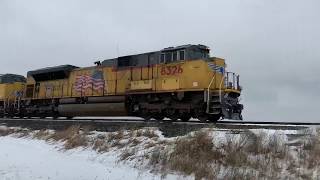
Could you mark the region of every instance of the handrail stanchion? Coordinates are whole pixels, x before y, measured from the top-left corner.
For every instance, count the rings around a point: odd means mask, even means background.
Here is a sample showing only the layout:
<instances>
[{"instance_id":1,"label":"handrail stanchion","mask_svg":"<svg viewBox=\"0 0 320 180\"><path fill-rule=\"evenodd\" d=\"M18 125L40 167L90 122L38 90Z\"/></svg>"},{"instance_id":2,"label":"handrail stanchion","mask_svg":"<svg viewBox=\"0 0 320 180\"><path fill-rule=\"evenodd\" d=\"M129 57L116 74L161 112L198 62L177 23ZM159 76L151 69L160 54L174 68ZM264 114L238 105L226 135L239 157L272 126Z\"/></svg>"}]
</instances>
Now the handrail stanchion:
<instances>
[{"instance_id":1,"label":"handrail stanchion","mask_svg":"<svg viewBox=\"0 0 320 180\"><path fill-rule=\"evenodd\" d=\"M219 87L219 99L221 104L222 102L222 89L221 91L222 87L222 82L224 82L225 76L225 74L223 73Z\"/></svg>"},{"instance_id":2,"label":"handrail stanchion","mask_svg":"<svg viewBox=\"0 0 320 180\"><path fill-rule=\"evenodd\" d=\"M207 89L207 100L206 98L207 102L206 112L209 113L210 98L210 88L212 84L214 79L215 79L215 74L214 74L211 80Z\"/></svg>"}]
</instances>

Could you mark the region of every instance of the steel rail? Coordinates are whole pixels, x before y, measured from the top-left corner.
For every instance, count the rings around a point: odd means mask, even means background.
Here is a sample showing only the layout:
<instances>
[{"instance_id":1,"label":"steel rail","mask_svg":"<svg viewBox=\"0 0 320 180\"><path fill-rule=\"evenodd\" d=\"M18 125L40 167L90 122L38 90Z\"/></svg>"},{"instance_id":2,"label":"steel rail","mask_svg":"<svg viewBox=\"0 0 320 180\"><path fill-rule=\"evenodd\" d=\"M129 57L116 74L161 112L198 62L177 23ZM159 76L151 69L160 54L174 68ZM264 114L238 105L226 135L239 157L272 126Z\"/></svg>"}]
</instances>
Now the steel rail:
<instances>
[{"instance_id":1,"label":"steel rail","mask_svg":"<svg viewBox=\"0 0 320 180\"><path fill-rule=\"evenodd\" d=\"M159 121L155 120L144 120L141 118L132 119L124 118L111 119L91 118L83 118L63 119L41 118L0 118L0 122L7 121L37 121L58 122L80 122L78 123L87 122L99 122L103 123L114 122L126 122L147 123L161 123L182 124L189 124L187 125L196 124L209 124L213 125L218 124L228 124L255 125L293 125L300 126L298 125L305 126L320 126L320 122L298 122L282 121L284 122L276 121L244 121L226 120L222 120L215 122L203 122L195 120L193 120L186 122L179 121L163 120Z\"/></svg>"},{"instance_id":2,"label":"steel rail","mask_svg":"<svg viewBox=\"0 0 320 180\"><path fill-rule=\"evenodd\" d=\"M287 124L275 122L257 122L249 121L251 122L237 121L220 121L216 123L205 123L197 121L184 122L158 121L148 121L132 119L115 119L111 120L101 119L60 119L56 120L50 119L14 119L0 118L0 126L17 127L25 128L33 130L50 129L58 130L62 130L75 125L83 127L87 127L92 130L100 131L105 132L113 132L121 130L134 130L143 128L148 127L153 127L157 128L161 131L164 136L169 137L183 136L193 131L199 130L203 128L213 128L218 131L223 131L238 132L243 131L249 129L261 129L284 130L301 130L309 127L304 125L317 125L320 123L301 123L297 125L297 123L293 123Z\"/></svg>"}]
</instances>

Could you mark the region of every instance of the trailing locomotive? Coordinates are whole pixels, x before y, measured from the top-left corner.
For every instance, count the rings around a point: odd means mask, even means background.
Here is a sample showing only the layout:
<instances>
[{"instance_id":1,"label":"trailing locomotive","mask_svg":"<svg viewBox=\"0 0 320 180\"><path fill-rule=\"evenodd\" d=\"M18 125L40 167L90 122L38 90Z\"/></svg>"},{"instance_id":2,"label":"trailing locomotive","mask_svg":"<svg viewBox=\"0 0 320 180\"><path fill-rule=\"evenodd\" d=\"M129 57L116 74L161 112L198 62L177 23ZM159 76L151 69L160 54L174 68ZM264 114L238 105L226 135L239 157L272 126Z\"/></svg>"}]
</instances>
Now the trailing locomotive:
<instances>
[{"instance_id":1,"label":"trailing locomotive","mask_svg":"<svg viewBox=\"0 0 320 180\"><path fill-rule=\"evenodd\" d=\"M138 116L147 119L154 118L158 120L167 117L174 121L178 119L186 122L192 117L204 121L216 121L222 118L240 120L243 107L238 101L241 94L241 87L239 83L239 75L226 71L225 59L209 56L209 47L202 45L184 45L182 46L165 48L159 51L120 57L97 62L95 66L81 68L71 65L65 65L34 70L27 73L27 81L0 82L0 116L10 116L29 117L33 116L42 117L51 116L55 118L63 116L69 118L77 116ZM6 89L10 89L11 86L15 88L9 92L1 94Z\"/></svg>"}]
</instances>

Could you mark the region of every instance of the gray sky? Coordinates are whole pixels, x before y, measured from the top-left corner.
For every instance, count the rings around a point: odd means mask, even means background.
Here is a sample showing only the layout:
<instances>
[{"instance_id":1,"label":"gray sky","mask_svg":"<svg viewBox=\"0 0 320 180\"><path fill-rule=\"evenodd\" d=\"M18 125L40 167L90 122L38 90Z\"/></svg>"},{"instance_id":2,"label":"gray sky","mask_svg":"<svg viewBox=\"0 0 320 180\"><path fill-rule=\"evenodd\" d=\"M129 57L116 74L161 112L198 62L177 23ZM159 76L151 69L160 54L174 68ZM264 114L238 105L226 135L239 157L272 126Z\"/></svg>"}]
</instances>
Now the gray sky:
<instances>
[{"instance_id":1,"label":"gray sky","mask_svg":"<svg viewBox=\"0 0 320 180\"><path fill-rule=\"evenodd\" d=\"M242 100L245 106L244 116L245 120L304 121L320 122L318 117L320 97L320 50L320 0L216 0L178 1L168 0L156 1L144 0L128 1L120 0L115 1L99 0L54 0L0 0L0 73L16 73L25 75L28 70L63 64L72 64L80 66L91 66L95 60L101 60L118 56L162 49L165 47L186 44L205 44L212 48L212 56L224 57L227 61L229 70L238 72L241 76L242 85L244 89Z\"/></svg>"}]
</instances>

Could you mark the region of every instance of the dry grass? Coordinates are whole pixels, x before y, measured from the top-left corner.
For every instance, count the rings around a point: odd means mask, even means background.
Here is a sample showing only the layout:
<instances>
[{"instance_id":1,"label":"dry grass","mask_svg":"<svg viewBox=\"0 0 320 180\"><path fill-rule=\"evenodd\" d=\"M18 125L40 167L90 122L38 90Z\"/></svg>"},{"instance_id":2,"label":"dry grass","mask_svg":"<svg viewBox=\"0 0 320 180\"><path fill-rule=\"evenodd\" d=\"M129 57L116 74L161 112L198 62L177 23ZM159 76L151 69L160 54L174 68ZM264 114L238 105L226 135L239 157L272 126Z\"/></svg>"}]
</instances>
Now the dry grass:
<instances>
[{"instance_id":1,"label":"dry grass","mask_svg":"<svg viewBox=\"0 0 320 180\"><path fill-rule=\"evenodd\" d=\"M80 126L70 126L70 127L66 129L61 131L57 131L51 135L50 136L48 139L52 139L56 141L64 141L64 148L66 149L70 149L75 148L81 146L85 147L86 145L87 147L88 141L86 135L81 132L80 130Z\"/></svg>"},{"instance_id":2,"label":"dry grass","mask_svg":"<svg viewBox=\"0 0 320 180\"><path fill-rule=\"evenodd\" d=\"M224 159L224 163L228 166L236 167L240 167L248 163L248 155L245 150L246 145L248 145L248 138L247 134L241 134L240 136L232 134L233 135L227 135L226 140L226 141L222 146L222 150L223 148L225 158Z\"/></svg>"},{"instance_id":3,"label":"dry grass","mask_svg":"<svg viewBox=\"0 0 320 180\"><path fill-rule=\"evenodd\" d=\"M30 135L31 130L27 129L19 129L14 132L18 138L26 137Z\"/></svg>"},{"instance_id":4,"label":"dry grass","mask_svg":"<svg viewBox=\"0 0 320 180\"><path fill-rule=\"evenodd\" d=\"M130 139L128 141L127 145L131 146L129 147L134 147L140 144L141 142L139 139L130 137Z\"/></svg>"},{"instance_id":5,"label":"dry grass","mask_svg":"<svg viewBox=\"0 0 320 180\"><path fill-rule=\"evenodd\" d=\"M109 147L105 140L103 139L96 139L93 144L93 147L92 148L97 151L101 153L107 152L109 151Z\"/></svg>"},{"instance_id":6,"label":"dry grass","mask_svg":"<svg viewBox=\"0 0 320 180\"><path fill-rule=\"evenodd\" d=\"M135 131L135 135L136 137L140 137L143 136L143 130L139 130L141 129Z\"/></svg>"},{"instance_id":7,"label":"dry grass","mask_svg":"<svg viewBox=\"0 0 320 180\"><path fill-rule=\"evenodd\" d=\"M305 166L306 169L312 169L316 167L320 167L320 129L317 129L316 133L306 139L305 142L300 149L298 149L299 154L298 152L299 158L300 160L303 159L303 162L302 162ZM318 173L320 173L319 171Z\"/></svg>"},{"instance_id":8,"label":"dry grass","mask_svg":"<svg viewBox=\"0 0 320 180\"><path fill-rule=\"evenodd\" d=\"M148 149L152 147L156 146L156 143L152 142L147 143L144 147L146 149Z\"/></svg>"},{"instance_id":9,"label":"dry grass","mask_svg":"<svg viewBox=\"0 0 320 180\"><path fill-rule=\"evenodd\" d=\"M208 132L204 132L200 131L201 132L196 132L194 136L187 138L178 139L174 151L170 154L169 164L170 168L174 170L182 172L188 175L195 174L196 179L207 178L214 178L210 167L213 162L218 162L223 158L223 154L219 150L215 149L211 138Z\"/></svg>"},{"instance_id":10,"label":"dry grass","mask_svg":"<svg viewBox=\"0 0 320 180\"><path fill-rule=\"evenodd\" d=\"M88 143L87 140L86 136L79 134L75 134L75 135L71 137L68 139L67 140L64 145L65 149L72 149L78 147L86 147Z\"/></svg>"},{"instance_id":11,"label":"dry grass","mask_svg":"<svg viewBox=\"0 0 320 180\"><path fill-rule=\"evenodd\" d=\"M159 143L155 144L149 157L149 162L154 168L159 170L163 173L166 173L168 169L175 171L181 172L186 175L194 175L196 179L215 179L219 178L226 179L256 179L257 177L261 178L274 179L281 177L281 171L284 167L281 166L280 160L284 161L289 160L288 149L282 142L277 134L269 136L263 133L260 133L256 135L248 131L241 134L233 134L227 135L225 142L221 142L219 146L214 146L213 139L208 131L199 131L191 135L177 139L173 146L172 152L168 147L170 143Z\"/></svg>"},{"instance_id":12,"label":"dry grass","mask_svg":"<svg viewBox=\"0 0 320 180\"><path fill-rule=\"evenodd\" d=\"M149 165L150 165L155 169L153 170L159 169L161 173L165 174L167 169L169 169L169 156L170 154L167 149L163 149L165 148L159 146L155 146L152 150L150 156L148 155L145 156L148 158L149 158Z\"/></svg>"},{"instance_id":13,"label":"dry grass","mask_svg":"<svg viewBox=\"0 0 320 180\"><path fill-rule=\"evenodd\" d=\"M111 142L115 140L120 140L124 138L124 130L119 130L121 131L114 132L109 134L108 137L108 142Z\"/></svg>"},{"instance_id":14,"label":"dry grass","mask_svg":"<svg viewBox=\"0 0 320 180\"><path fill-rule=\"evenodd\" d=\"M225 155L224 163L229 167L237 167L241 170L233 171L230 173L244 178L257 175L261 178L267 178L276 179L281 173L282 167L280 167L280 162L289 157L288 154L288 147L284 145L279 135L275 134L269 136L263 132L256 134L251 133L250 131L246 131L238 137L235 137L236 135L230 138L227 137L227 142L223 148L226 154Z\"/></svg>"},{"instance_id":15,"label":"dry grass","mask_svg":"<svg viewBox=\"0 0 320 180\"><path fill-rule=\"evenodd\" d=\"M10 128L4 127L0 127L0 136L6 136L11 134L15 132L15 130Z\"/></svg>"},{"instance_id":16,"label":"dry grass","mask_svg":"<svg viewBox=\"0 0 320 180\"><path fill-rule=\"evenodd\" d=\"M41 130L37 131L36 133L34 133L32 137L36 139L45 140L47 140L49 138L50 134L51 133L47 130Z\"/></svg>"},{"instance_id":17,"label":"dry grass","mask_svg":"<svg viewBox=\"0 0 320 180\"><path fill-rule=\"evenodd\" d=\"M112 150L120 150L119 160L124 161L131 160L135 158L140 162L146 159L153 170L165 174L170 171L174 171L193 176L197 179L275 179L281 178L288 179L319 179L315 174L320 174L320 130L314 133L308 132L310 135L306 136L303 142L299 147L286 145L281 137L285 136L276 133L269 135L261 131L258 134L251 131L241 131L240 134L227 134L223 141L216 140L213 131L198 131L186 136L174 140L170 139L161 140L153 128L133 130L126 131L122 130L115 132L96 135L92 133L90 127L72 126L64 130L58 131L39 130L32 133L26 129L17 129L0 127L0 136L5 136L13 133L20 138L31 134L33 138L47 140L64 142L64 149L70 149L78 147L85 147L89 146L98 152L103 153Z\"/></svg>"},{"instance_id":18,"label":"dry grass","mask_svg":"<svg viewBox=\"0 0 320 180\"><path fill-rule=\"evenodd\" d=\"M137 150L134 148L127 148L125 149L124 149L120 155L120 159L121 161L126 160L127 160L134 155L135 155Z\"/></svg>"},{"instance_id":19,"label":"dry grass","mask_svg":"<svg viewBox=\"0 0 320 180\"><path fill-rule=\"evenodd\" d=\"M155 132L153 129L148 128L144 130L143 129L142 135L149 138L158 138L159 137Z\"/></svg>"}]
</instances>

